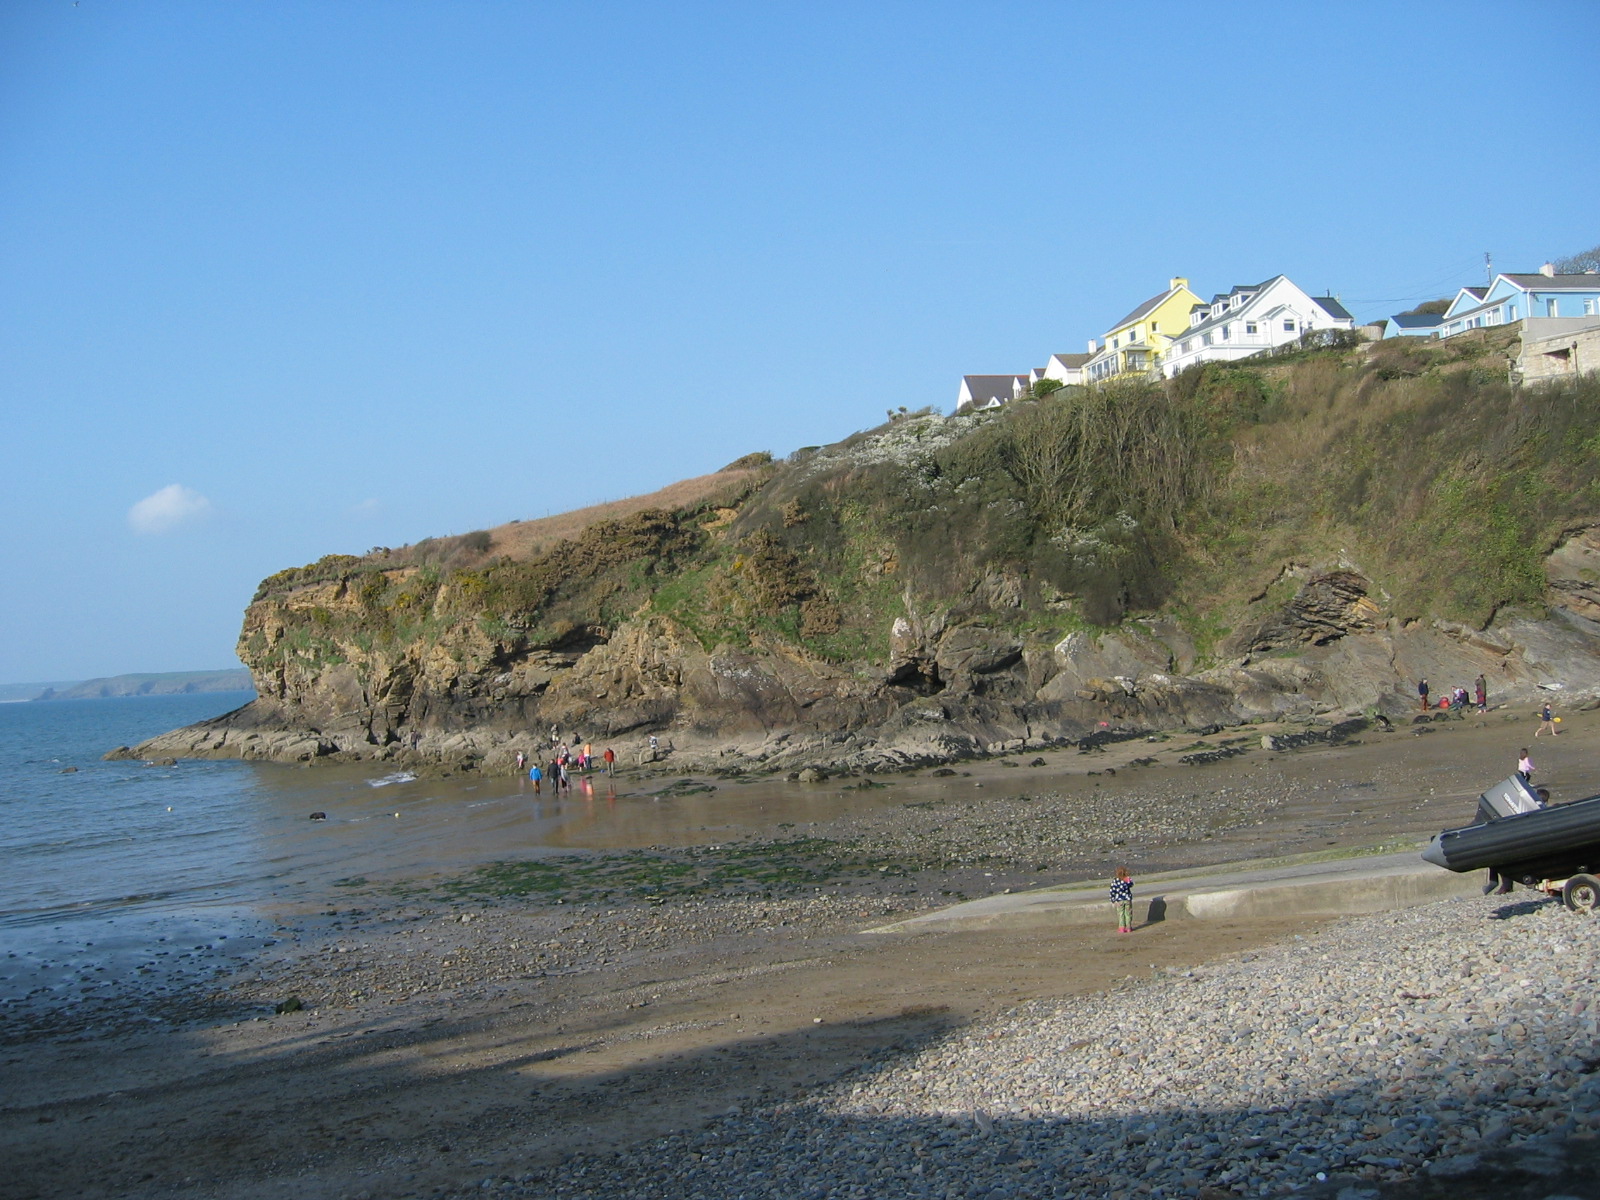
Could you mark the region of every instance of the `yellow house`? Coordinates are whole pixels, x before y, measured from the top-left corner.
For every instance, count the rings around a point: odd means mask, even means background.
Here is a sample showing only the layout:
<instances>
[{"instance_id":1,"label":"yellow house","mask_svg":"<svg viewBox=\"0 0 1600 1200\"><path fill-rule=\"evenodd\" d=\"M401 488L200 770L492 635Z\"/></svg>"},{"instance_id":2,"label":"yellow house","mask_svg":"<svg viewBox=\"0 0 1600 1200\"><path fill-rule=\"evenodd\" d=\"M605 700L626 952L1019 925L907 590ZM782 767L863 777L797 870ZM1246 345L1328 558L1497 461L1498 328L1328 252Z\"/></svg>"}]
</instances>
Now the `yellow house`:
<instances>
[{"instance_id":1,"label":"yellow house","mask_svg":"<svg viewBox=\"0 0 1600 1200\"><path fill-rule=\"evenodd\" d=\"M1099 383L1115 379L1159 377L1160 357L1170 343L1189 329L1191 307L1205 303L1189 289L1187 278L1173 277L1167 290L1145 301L1110 329L1098 345L1092 338L1088 347L1092 356L1083 368L1086 382Z\"/></svg>"}]
</instances>

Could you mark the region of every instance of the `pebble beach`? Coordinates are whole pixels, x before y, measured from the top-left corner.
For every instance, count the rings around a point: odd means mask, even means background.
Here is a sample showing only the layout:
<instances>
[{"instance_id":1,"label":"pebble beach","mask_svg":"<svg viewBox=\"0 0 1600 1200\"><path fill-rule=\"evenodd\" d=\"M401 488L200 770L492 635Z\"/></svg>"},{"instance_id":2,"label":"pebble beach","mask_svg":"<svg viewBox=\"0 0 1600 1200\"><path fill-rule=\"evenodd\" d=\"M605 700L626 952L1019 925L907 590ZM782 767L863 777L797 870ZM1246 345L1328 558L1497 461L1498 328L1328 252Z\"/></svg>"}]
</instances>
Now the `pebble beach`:
<instances>
[{"instance_id":1,"label":"pebble beach","mask_svg":"<svg viewBox=\"0 0 1600 1200\"><path fill-rule=\"evenodd\" d=\"M1035 1001L909 1051L893 1051L805 1101L730 1113L706 1127L614 1155L580 1156L547 1173L485 1180L455 1196L668 1198L837 1197L1110 1197L1273 1196L1335 1183L1349 1200L1420 1173L1455 1180L1472 1174L1487 1149L1523 1146L1547 1160L1600 1131L1600 1011L1592 983L1600 974L1600 922L1544 900L1492 897L1348 920L1280 946L1172 975L1158 969L1107 994L1071 1002Z\"/></svg>"},{"instance_id":2,"label":"pebble beach","mask_svg":"<svg viewBox=\"0 0 1600 1200\"><path fill-rule=\"evenodd\" d=\"M1367 915L1162 920L1121 936L1107 923L941 930L904 921L957 902L1133 870L1151 899L1158 870L1224 871L1302 854L1322 863L1415 847L1430 832L1470 819L1476 794L1527 735L1523 722L1495 717L1304 746L1259 731L1080 751L1068 748L883 779L725 785L731 800L705 805L706 780L678 780L699 807L679 839L492 860L443 874L348 881L275 911L263 942L237 954L218 934L181 943L199 983L135 973L75 1004L13 1003L0 1042L0 1159L0 1200L78 1197L389 1200L758 1198L1311 1197L1315 1200L1600 1200L1600 1009L1593 997L1600 923L1526 890ZM1541 757L1559 801L1577 798L1600 770L1600 725L1583 718ZM654 809L660 777L617 799L619 817Z\"/></svg>"}]
</instances>

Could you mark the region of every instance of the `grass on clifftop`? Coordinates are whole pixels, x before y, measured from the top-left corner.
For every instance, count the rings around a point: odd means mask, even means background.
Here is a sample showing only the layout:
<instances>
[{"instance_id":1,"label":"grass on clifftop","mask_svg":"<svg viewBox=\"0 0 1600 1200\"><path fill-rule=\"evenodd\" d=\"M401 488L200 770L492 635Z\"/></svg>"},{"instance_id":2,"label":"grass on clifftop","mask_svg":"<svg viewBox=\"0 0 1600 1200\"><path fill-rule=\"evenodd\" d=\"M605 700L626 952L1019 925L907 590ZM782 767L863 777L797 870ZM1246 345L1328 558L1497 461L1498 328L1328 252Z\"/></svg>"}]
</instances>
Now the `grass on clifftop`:
<instances>
[{"instance_id":1,"label":"grass on clifftop","mask_svg":"<svg viewBox=\"0 0 1600 1200\"><path fill-rule=\"evenodd\" d=\"M487 672L531 647L585 646L644 611L677 621L707 649L781 643L835 664L883 663L893 620L911 610L998 626L1045 645L1074 629L1110 628L1131 615L1170 613L1191 633L1203 662L1241 622L1292 597L1305 568L1348 562L1367 575L1386 614L1404 619L1443 618L1481 627L1501 608L1543 602L1543 559L1565 530L1600 518L1600 378L1518 389L1506 382L1504 346L1487 336L1436 344L1383 344L1197 367L1167 383L1071 390L949 420L918 413L780 463L752 460L686 484L677 502L571 523L556 540L530 534L514 545L503 529L364 557L332 556L264 580L257 598L283 602L291 632L275 642L256 634L243 650L258 669L294 659L304 669L425 642Z\"/></svg>"}]
</instances>

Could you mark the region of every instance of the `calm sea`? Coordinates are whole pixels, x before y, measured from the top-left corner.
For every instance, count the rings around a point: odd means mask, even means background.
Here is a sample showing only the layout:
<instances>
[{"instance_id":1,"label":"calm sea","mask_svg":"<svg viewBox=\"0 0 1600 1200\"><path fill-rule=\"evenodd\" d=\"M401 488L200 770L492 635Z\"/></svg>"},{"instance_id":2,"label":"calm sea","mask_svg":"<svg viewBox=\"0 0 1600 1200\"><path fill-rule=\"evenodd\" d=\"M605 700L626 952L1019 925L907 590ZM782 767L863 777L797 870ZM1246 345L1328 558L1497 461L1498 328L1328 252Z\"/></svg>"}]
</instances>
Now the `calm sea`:
<instances>
[{"instance_id":1,"label":"calm sea","mask_svg":"<svg viewBox=\"0 0 1600 1200\"><path fill-rule=\"evenodd\" d=\"M703 842L784 822L828 819L865 802L839 793L763 784L724 787L714 794L668 799L596 776L562 797L536 796L519 777L418 779L379 764L318 768L228 761L181 761L176 768L100 760L105 751L231 710L251 699L249 692L0 704L0 1018L17 1030L42 1029L65 1009L91 1014L137 985L149 998L192 991L196 981L231 969L271 938L283 913L348 901L347 880L420 879L501 858L620 847Z\"/></svg>"}]
</instances>

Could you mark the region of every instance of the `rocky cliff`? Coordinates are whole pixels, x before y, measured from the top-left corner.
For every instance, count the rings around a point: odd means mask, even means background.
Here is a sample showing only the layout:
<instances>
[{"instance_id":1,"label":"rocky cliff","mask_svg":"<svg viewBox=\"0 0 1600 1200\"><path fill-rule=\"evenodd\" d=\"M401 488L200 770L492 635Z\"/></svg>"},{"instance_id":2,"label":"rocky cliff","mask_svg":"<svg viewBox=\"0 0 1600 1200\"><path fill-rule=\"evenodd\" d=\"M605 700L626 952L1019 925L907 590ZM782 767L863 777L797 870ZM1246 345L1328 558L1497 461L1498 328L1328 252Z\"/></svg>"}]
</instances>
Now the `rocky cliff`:
<instances>
[{"instance_id":1,"label":"rocky cliff","mask_svg":"<svg viewBox=\"0 0 1600 1200\"><path fill-rule=\"evenodd\" d=\"M365 759L500 768L551 733L635 750L655 733L679 763L732 771L824 764L871 771L1119 730L1234 724L1260 718L1413 709L1419 676L1440 692L1484 674L1496 700L1555 693L1580 704L1600 695L1600 389L1593 379L1533 390L1507 385L1502 347L1488 334L1435 346L1387 343L1196 369L1167 384L1072 392L976 415L917 414L778 462L764 455L587 520L535 521L360 557L336 556L268 578L246 612L239 647L260 698L233 714L147 742L133 753L340 761Z\"/></svg>"}]
</instances>

